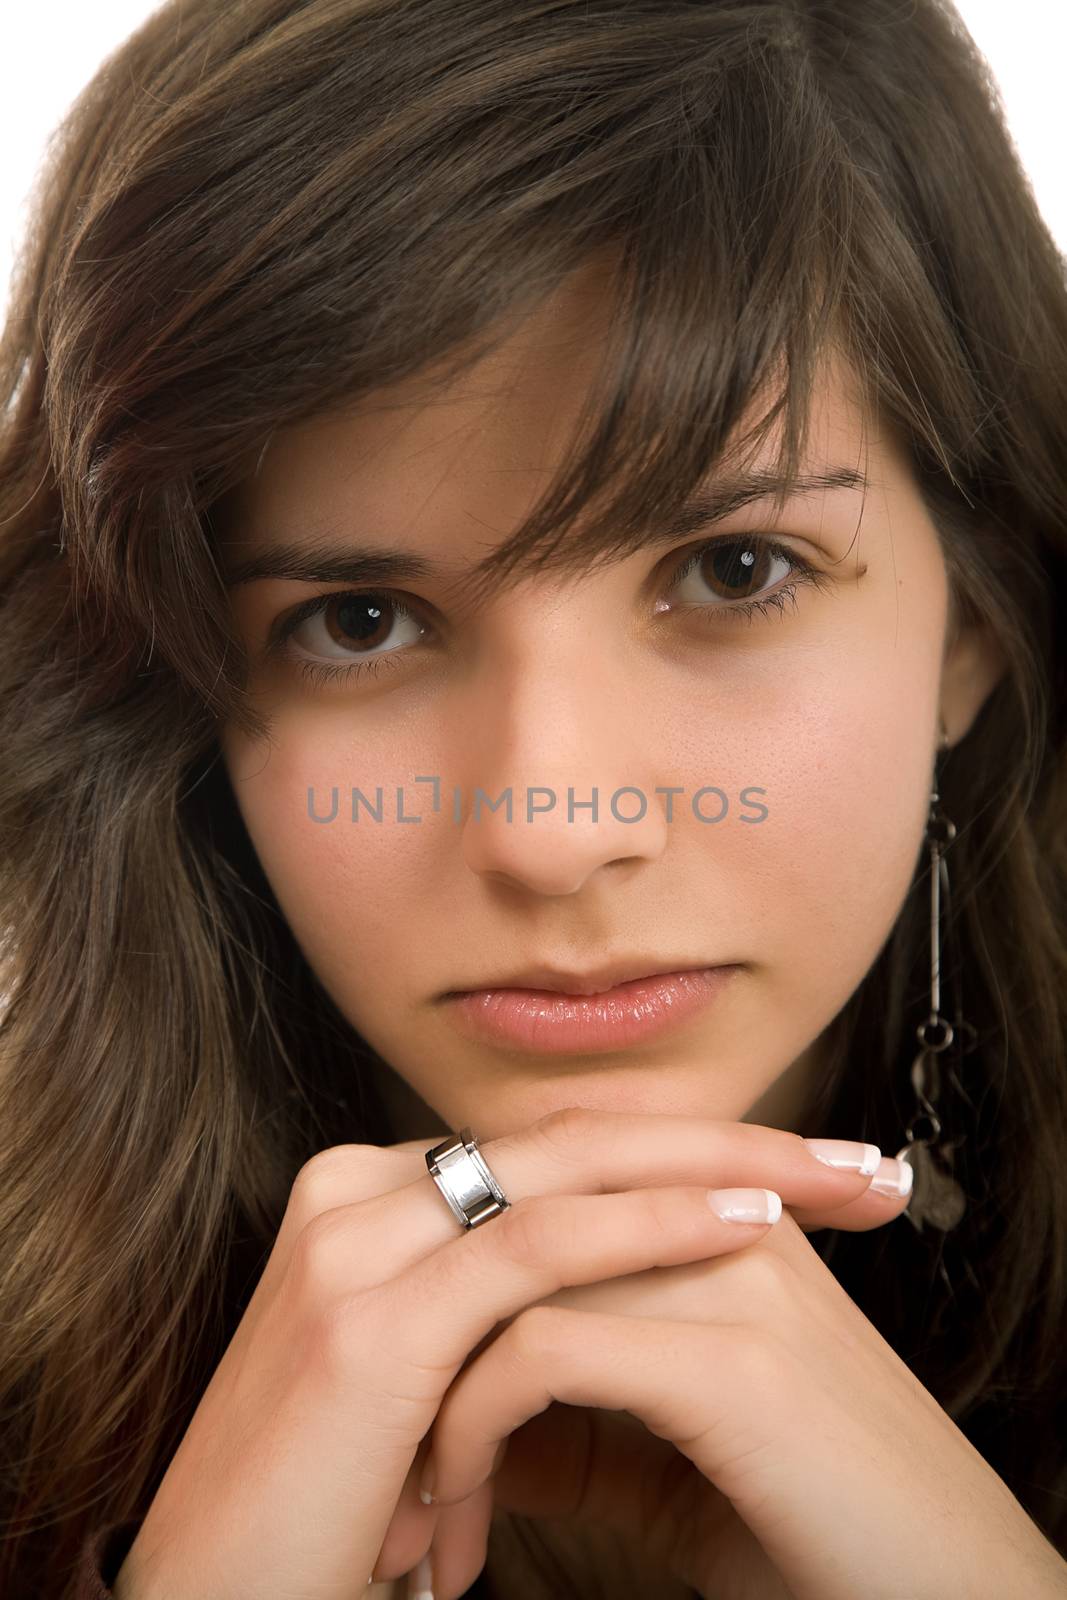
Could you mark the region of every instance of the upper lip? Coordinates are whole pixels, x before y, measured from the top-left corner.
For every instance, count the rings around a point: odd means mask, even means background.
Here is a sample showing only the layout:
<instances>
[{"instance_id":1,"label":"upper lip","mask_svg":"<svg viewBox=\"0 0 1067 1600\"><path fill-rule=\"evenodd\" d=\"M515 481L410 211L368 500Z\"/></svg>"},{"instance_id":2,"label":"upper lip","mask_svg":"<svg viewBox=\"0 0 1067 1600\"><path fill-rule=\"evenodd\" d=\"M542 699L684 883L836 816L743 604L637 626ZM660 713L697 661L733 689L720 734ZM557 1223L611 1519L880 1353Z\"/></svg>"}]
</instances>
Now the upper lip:
<instances>
[{"instance_id":1,"label":"upper lip","mask_svg":"<svg viewBox=\"0 0 1067 1600\"><path fill-rule=\"evenodd\" d=\"M673 972L701 969L722 964L684 958L663 960L652 957L622 958L608 965L580 973L547 966L534 966L502 976L465 986L450 993L509 988L529 988L578 995L591 995L635 979Z\"/></svg>"}]
</instances>

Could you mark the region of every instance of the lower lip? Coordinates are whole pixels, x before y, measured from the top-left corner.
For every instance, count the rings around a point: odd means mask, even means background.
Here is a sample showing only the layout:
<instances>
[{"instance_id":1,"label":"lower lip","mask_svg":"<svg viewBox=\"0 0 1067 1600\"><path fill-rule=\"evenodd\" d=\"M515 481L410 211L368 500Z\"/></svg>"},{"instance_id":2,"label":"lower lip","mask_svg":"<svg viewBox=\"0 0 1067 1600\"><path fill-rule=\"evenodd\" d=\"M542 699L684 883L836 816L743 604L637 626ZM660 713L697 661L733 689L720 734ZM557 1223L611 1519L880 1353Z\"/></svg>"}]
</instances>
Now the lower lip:
<instances>
[{"instance_id":1,"label":"lower lip","mask_svg":"<svg viewBox=\"0 0 1067 1600\"><path fill-rule=\"evenodd\" d=\"M661 974L624 983L595 995L582 996L535 989L511 988L464 992L448 997L447 1003L456 1021L481 1042L549 1053L609 1051L661 1034L695 1015L717 995L738 968L737 964Z\"/></svg>"}]
</instances>

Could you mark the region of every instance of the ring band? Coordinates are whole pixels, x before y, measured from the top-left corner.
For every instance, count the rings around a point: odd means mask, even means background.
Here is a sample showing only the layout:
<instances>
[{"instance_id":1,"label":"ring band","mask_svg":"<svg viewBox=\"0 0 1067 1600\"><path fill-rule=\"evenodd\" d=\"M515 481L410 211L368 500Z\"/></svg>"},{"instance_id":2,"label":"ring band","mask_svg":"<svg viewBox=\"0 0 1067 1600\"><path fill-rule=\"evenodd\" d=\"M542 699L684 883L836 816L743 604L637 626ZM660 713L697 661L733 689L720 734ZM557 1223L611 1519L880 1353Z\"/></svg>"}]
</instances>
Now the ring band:
<instances>
[{"instance_id":1,"label":"ring band","mask_svg":"<svg viewBox=\"0 0 1067 1600\"><path fill-rule=\"evenodd\" d=\"M464 1126L458 1135L452 1135L424 1153L428 1170L457 1220L465 1230L470 1230L502 1212L510 1203L485 1162L470 1126Z\"/></svg>"}]
</instances>

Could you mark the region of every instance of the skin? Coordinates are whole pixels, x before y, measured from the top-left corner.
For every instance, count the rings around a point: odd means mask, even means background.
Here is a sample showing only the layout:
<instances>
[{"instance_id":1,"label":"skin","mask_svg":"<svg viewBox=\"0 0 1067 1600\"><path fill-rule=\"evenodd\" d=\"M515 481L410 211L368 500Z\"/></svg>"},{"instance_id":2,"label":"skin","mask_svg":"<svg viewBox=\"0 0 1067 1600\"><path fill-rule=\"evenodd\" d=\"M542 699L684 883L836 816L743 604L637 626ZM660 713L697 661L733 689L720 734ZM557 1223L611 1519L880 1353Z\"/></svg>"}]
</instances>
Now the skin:
<instances>
[{"instance_id":1,"label":"skin","mask_svg":"<svg viewBox=\"0 0 1067 1600\"><path fill-rule=\"evenodd\" d=\"M1003 667L992 640L970 631L947 643L948 588L937 536L901 456L849 399L848 373L830 369L816 398L811 463L864 467L873 487L796 501L774 526L766 507L750 505L706 536L769 531L827 575L825 593L801 584L794 605L749 619L654 614L661 596L723 607L699 569L670 597L670 580L701 537L661 554L635 555L580 580L538 576L468 618L458 586L423 582L402 592L437 632L437 643L419 643L411 622L382 635L395 669L317 685L304 681L297 662L257 663L271 620L327 586L271 578L231 589L235 624L252 659L251 689L270 720L271 746L219 730L232 787L267 876L308 960L343 1013L396 1073L410 1106L432 1108L432 1131L473 1122L484 1139L527 1125L558 1105L675 1112L796 1125L823 1031L864 977L896 921L921 848L940 716L952 741L962 739ZM404 404L402 388L350 417L321 419L275 436L231 503L223 564L333 525L372 545L402 545L460 567L509 534L543 489L565 445L597 354L598 279L594 271L577 277L445 402ZM536 960L585 966L597 956L637 951L745 966L710 1008L672 1033L619 1053L555 1057L484 1047L460 1032L436 997ZM419 824L351 822L344 802L353 783L370 796L380 782L388 802L397 783ZM518 802L511 824L501 810L452 821L451 789L497 795L510 784ZM350 661L320 615L299 627L295 651L319 660ZM696 820L687 799L708 783L732 797L732 811L717 825ZM650 798L643 821L616 822L606 798L628 783ZM528 825L520 801L526 784L552 786L561 803ZM766 821L743 825L737 796L746 785L763 787ZM599 824L562 804L570 784L579 800L600 789ZM336 783L342 810L328 826L308 819L308 785L322 815ZM440 774L443 808L436 817L416 774ZM656 786L684 786L669 824ZM789 573L776 559L760 593L781 590Z\"/></svg>"},{"instance_id":2,"label":"skin","mask_svg":"<svg viewBox=\"0 0 1067 1600\"><path fill-rule=\"evenodd\" d=\"M483 1142L525 1128L555 1108L696 1115L798 1130L820 1066L820 1036L868 972L898 917L921 847L939 728L961 740L1005 667L989 635L955 628L940 543L897 442L857 405L848 369L828 360L814 394L808 466L862 468L872 487L794 501L776 521L757 503L671 550L633 555L579 579L538 575L468 615L460 575L527 514L562 458L596 365L605 312L601 281L593 267L576 276L459 386L428 404L404 384L353 410L275 434L227 505L220 547L224 569L280 540L299 543L331 527L365 545L401 546L448 564L453 577L392 589L430 629L421 642L413 622L396 623L379 655L394 654L393 669L315 685L301 677L299 659L349 661L321 615L300 625L288 659L262 659L269 624L316 592L351 593L351 586L267 579L231 587L234 622L251 660L250 689L270 724L269 746L222 727L219 741L237 802L277 899L314 971L350 1022L388 1064L383 1089L417 1162L426 1137L471 1123ZM729 986L704 1012L645 1044L609 1053L541 1056L472 1042L437 997L536 961L575 966L637 950L686 959L678 964L744 963ZM739 534L766 535L815 564L826 584L797 586L795 605L743 620L654 610L657 601L724 607L698 571L671 590L681 559L711 540ZM709 783L731 796L760 785L767 821L743 826L736 799L728 819L712 827L694 818L687 798ZM527 784L602 796L599 824L560 808L526 824L520 799ZM496 795L510 784L518 801L513 823L499 810L452 821L452 787ZM382 823L350 825L344 803L351 784L371 796L380 782L388 802ZM620 785L638 786L651 801L641 822L614 820L605 801ZM325 827L307 817L308 785L321 812L337 784L342 812ZM436 817L415 774L440 774L444 801ZM398 825L388 800L399 783L418 826ZM778 592L792 576L775 560L760 595ZM655 789L682 785L670 824Z\"/></svg>"}]
</instances>

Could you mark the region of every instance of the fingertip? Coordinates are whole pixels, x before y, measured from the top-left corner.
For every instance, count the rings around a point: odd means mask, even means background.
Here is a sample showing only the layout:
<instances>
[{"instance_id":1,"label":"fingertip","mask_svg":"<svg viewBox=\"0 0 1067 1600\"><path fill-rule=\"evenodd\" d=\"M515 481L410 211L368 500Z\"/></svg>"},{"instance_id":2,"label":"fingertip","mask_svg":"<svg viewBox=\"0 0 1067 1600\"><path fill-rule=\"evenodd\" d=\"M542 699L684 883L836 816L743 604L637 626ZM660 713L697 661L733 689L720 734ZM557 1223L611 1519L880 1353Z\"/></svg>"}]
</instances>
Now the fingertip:
<instances>
[{"instance_id":1,"label":"fingertip","mask_svg":"<svg viewBox=\"0 0 1067 1600\"><path fill-rule=\"evenodd\" d=\"M763 1225L773 1224L780 1219L782 1212L782 1198L776 1191L758 1188L728 1188L707 1190L707 1201L712 1210L724 1221Z\"/></svg>"},{"instance_id":2,"label":"fingertip","mask_svg":"<svg viewBox=\"0 0 1067 1600\"><path fill-rule=\"evenodd\" d=\"M869 1185L870 1191L897 1200L910 1198L914 1179L913 1168L908 1161L892 1157L883 1157Z\"/></svg>"}]
</instances>

